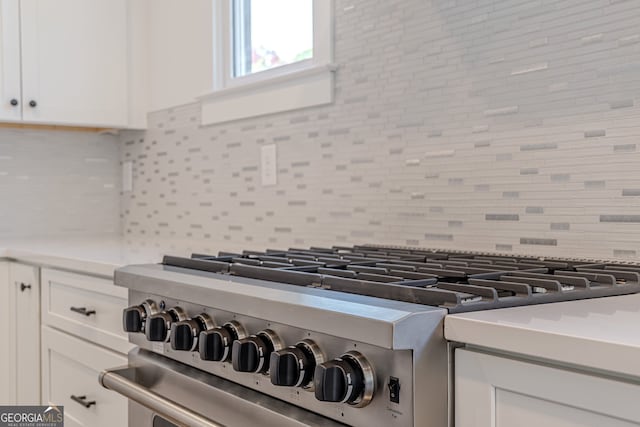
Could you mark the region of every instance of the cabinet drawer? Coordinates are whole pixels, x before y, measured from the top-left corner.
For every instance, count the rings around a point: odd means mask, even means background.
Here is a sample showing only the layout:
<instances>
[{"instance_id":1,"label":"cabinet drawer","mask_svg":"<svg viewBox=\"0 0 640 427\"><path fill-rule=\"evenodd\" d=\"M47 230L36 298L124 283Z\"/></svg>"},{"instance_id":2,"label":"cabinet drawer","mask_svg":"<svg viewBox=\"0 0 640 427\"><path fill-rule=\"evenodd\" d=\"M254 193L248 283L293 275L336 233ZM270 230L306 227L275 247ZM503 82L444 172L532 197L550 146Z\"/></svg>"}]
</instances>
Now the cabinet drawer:
<instances>
[{"instance_id":1,"label":"cabinet drawer","mask_svg":"<svg viewBox=\"0 0 640 427\"><path fill-rule=\"evenodd\" d=\"M42 269L42 313L43 323L63 330L119 352L126 353L132 348L128 341L128 337L122 330L122 310L127 306L127 290L115 286L112 281L83 275L47 269Z\"/></svg>"},{"instance_id":2,"label":"cabinet drawer","mask_svg":"<svg viewBox=\"0 0 640 427\"><path fill-rule=\"evenodd\" d=\"M42 401L46 404L65 405L65 424L71 426L100 427L127 426L128 410L128 403L125 398L100 386L98 379L100 373L105 369L128 364L126 357L43 325L42 330L42 360L43 384ZM96 402L87 408L73 399L72 395L86 402Z\"/></svg>"}]
</instances>

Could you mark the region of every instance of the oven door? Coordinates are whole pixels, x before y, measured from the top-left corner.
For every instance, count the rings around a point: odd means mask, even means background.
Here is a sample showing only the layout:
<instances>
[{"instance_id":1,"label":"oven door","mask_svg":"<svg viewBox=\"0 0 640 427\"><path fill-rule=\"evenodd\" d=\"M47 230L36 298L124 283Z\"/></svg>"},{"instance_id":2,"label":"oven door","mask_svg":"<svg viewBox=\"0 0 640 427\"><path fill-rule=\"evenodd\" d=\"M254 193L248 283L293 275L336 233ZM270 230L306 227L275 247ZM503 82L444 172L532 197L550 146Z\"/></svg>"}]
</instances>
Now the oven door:
<instances>
[{"instance_id":1,"label":"oven door","mask_svg":"<svg viewBox=\"0 0 640 427\"><path fill-rule=\"evenodd\" d=\"M163 356L141 349L136 348L129 353L129 367L111 369L102 373L99 380L102 386L124 395L129 399L129 427L206 427L305 426L344 426L332 420L218 377L174 361Z\"/></svg>"}]
</instances>

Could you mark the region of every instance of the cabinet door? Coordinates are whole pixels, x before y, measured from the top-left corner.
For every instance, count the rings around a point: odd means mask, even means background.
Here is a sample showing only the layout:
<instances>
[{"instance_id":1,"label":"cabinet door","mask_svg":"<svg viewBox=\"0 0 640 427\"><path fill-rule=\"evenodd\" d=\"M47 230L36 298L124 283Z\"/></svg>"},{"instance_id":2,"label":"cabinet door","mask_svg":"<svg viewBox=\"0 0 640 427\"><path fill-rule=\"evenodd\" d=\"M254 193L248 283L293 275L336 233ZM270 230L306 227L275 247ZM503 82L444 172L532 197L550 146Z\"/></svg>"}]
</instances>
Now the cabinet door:
<instances>
[{"instance_id":1,"label":"cabinet door","mask_svg":"<svg viewBox=\"0 0 640 427\"><path fill-rule=\"evenodd\" d=\"M128 123L128 94L127 63L128 51L127 0L21 0L23 101L23 120L27 122L114 127L123 127Z\"/></svg>"},{"instance_id":2,"label":"cabinet door","mask_svg":"<svg viewBox=\"0 0 640 427\"><path fill-rule=\"evenodd\" d=\"M466 350L456 350L455 359L455 426L460 427L488 427L507 426L530 427L625 427L640 426L640 384L593 375Z\"/></svg>"},{"instance_id":3,"label":"cabinet door","mask_svg":"<svg viewBox=\"0 0 640 427\"><path fill-rule=\"evenodd\" d=\"M15 333L13 333L14 304L12 304L14 292L13 293L9 281L9 270L8 263L4 262L0 262L0 336L5 337L4 345L0 345L0 405L11 405L15 404L15 351Z\"/></svg>"},{"instance_id":4,"label":"cabinet door","mask_svg":"<svg viewBox=\"0 0 640 427\"><path fill-rule=\"evenodd\" d=\"M51 328L42 326L42 344L43 378L42 401L46 404L64 405L65 411L65 425L92 427L126 427L128 422L127 399L116 393L101 387L98 381L99 375L104 369L127 365L127 358L124 356Z\"/></svg>"},{"instance_id":5,"label":"cabinet door","mask_svg":"<svg viewBox=\"0 0 640 427\"><path fill-rule=\"evenodd\" d=\"M15 363L16 381L16 403L22 405L40 405L40 293L39 272L37 267L14 263L10 263L10 279L15 295L15 320L12 324L15 329L15 349L16 359Z\"/></svg>"},{"instance_id":6,"label":"cabinet door","mask_svg":"<svg viewBox=\"0 0 640 427\"><path fill-rule=\"evenodd\" d=\"M0 66L0 120L16 121L21 119L21 93L20 60L20 29L19 0L0 0L0 55L1 59ZM15 105L11 104L13 99Z\"/></svg>"}]
</instances>

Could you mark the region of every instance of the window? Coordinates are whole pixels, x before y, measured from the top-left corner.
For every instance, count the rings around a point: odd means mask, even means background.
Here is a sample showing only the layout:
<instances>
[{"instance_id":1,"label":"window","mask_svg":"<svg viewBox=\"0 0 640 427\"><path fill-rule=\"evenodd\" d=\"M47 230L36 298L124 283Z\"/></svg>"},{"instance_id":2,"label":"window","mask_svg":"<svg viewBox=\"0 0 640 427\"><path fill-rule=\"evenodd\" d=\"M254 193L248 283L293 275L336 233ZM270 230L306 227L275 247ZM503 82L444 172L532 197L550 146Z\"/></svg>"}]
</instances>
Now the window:
<instances>
[{"instance_id":1,"label":"window","mask_svg":"<svg viewBox=\"0 0 640 427\"><path fill-rule=\"evenodd\" d=\"M313 58L313 0L280 0L276 1L258 0L233 0L232 6L233 34L233 77L239 77L286 65L308 60Z\"/></svg>"},{"instance_id":2,"label":"window","mask_svg":"<svg viewBox=\"0 0 640 427\"><path fill-rule=\"evenodd\" d=\"M214 86L212 92L201 97L202 109L202 124L210 124L324 104L333 103L333 87L335 67L332 63L333 0L215 0L214 5Z\"/></svg>"}]
</instances>

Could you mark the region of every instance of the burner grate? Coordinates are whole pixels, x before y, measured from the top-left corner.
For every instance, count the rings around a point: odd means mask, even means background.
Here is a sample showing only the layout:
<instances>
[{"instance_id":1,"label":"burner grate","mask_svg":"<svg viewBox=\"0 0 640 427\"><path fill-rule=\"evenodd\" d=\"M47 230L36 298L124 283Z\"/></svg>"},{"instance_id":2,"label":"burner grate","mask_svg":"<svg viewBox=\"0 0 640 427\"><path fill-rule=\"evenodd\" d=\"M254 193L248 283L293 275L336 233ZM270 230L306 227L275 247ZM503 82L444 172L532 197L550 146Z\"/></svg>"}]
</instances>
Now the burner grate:
<instances>
[{"instance_id":1,"label":"burner grate","mask_svg":"<svg viewBox=\"0 0 640 427\"><path fill-rule=\"evenodd\" d=\"M241 253L220 252L217 256L194 253L191 258L164 256L163 265L302 286L308 286L413 303L445 307L451 312L459 312L572 300L640 292L640 266L609 263L589 263L579 260L544 259L532 257L488 255L484 254L366 246L338 246L331 248L312 247L308 249L292 248L287 250L245 251Z\"/></svg>"}]
</instances>

